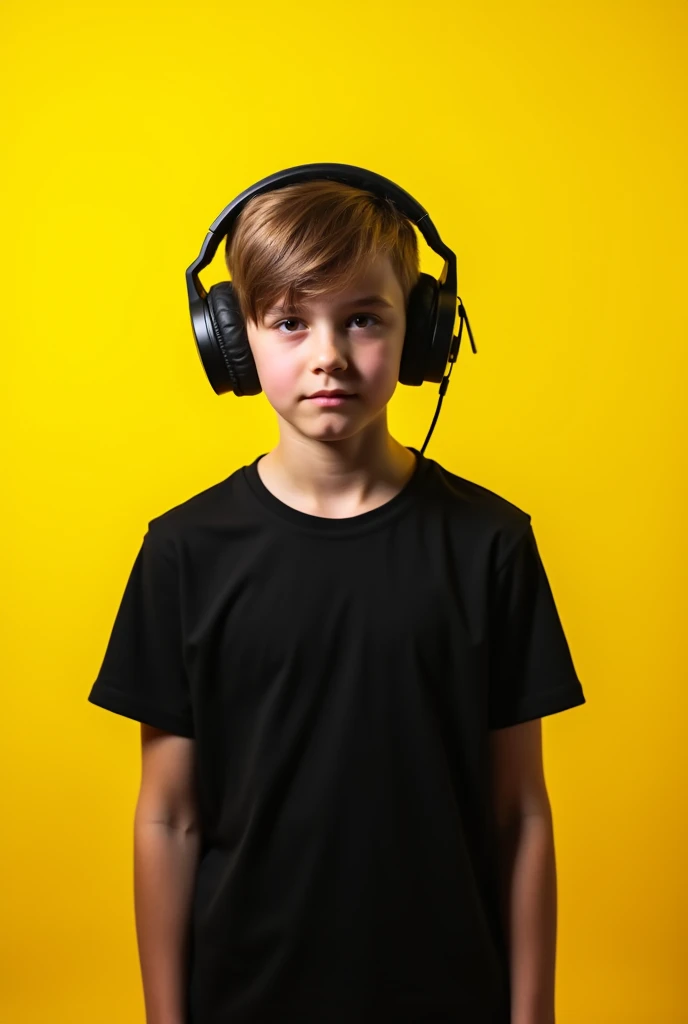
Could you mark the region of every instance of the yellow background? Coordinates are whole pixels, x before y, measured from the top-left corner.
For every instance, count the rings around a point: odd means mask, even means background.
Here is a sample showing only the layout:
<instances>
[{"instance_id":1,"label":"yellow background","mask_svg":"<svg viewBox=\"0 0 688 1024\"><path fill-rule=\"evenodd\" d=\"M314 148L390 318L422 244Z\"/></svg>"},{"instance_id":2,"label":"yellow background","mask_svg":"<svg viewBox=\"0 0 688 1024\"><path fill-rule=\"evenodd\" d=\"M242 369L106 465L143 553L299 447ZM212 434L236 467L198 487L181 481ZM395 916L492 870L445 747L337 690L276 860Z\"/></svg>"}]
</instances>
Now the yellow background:
<instances>
[{"instance_id":1,"label":"yellow background","mask_svg":"<svg viewBox=\"0 0 688 1024\"><path fill-rule=\"evenodd\" d=\"M466 333L427 455L529 511L589 704L544 720L546 768L554 815L559 885L557 1024L684 1024L688 1021L685 793L686 774L685 559L686 311L686 5L678 2L464 3L213 3L12 3L4 4L2 58L4 215L2 333L4 539L2 810L2 1019L10 1024L143 1023L133 912L132 819L140 769L138 725L87 703L129 570L149 519L231 473L277 443L276 418L265 397L216 396L205 379L191 333L183 275L213 219L236 194L269 172L309 161L366 165L398 182L424 205L458 260L459 286L479 351L473 356ZM401 442L421 448L436 407L437 384L399 388L390 403L390 430ZM439 258L426 249L422 268L439 273Z\"/></svg>"}]
</instances>

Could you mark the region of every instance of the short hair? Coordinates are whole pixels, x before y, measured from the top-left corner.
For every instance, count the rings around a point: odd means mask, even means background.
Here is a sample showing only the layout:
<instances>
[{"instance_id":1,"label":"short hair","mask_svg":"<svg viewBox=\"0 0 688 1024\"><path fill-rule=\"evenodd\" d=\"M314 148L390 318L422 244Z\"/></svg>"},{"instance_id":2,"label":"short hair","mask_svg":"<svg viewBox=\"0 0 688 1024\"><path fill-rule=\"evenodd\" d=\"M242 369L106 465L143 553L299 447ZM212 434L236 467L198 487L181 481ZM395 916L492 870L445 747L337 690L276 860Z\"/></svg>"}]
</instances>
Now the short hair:
<instances>
[{"instance_id":1,"label":"short hair","mask_svg":"<svg viewBox=\"0 0 688 1024\"><path fill-rule=\"evenodd\" d=\"M273 305L282 297L290 308L332 290L346 290L365 265L380 254L388 254L403 293L405 305L420 275L418 243L414 224L391 200L341 182L324 179L297 183L252 197L241 211L226 241L225 260L242 316L258 324Z\"/></svg>"}]
</instances>

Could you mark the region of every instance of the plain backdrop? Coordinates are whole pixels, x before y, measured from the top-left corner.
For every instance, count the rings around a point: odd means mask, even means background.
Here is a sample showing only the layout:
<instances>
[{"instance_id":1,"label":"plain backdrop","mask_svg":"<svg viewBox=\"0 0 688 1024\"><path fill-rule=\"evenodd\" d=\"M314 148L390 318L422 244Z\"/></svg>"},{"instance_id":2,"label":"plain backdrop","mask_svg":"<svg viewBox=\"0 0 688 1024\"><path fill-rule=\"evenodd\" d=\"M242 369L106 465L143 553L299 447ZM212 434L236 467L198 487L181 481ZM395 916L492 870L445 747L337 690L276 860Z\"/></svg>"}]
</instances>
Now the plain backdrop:
<instances>
[{"instance_id":1,"label":"plain backdrop","mask_svg":"<svg viewBox=\"0 0 688 1024\"><path fill-rule=\"evenodd\" d=\"M393 179L419 200L458 259L459 286L479 352L473 356L466 333L427 455L529 511L588 704L543 721L547 777L554 815L559 892L557 1024L686 1024L686 890L686 538L686 84L687 7L680 2L402 2L300 3L158 2L81 3L9 0L3 7L1 56L3 221L2 268L2 669L0 1015L7 1024L144 1024L133 910L132 829L140 766L139 726L87 703L131 565L150 519L221 479L277 444L276 418L265 397L216 396L206 379L191 334L184 278L212 220L238 192L278 169L318 160L362 165ZM389 407L391 433L420 449L436 408L438 384L398 387ZM442 261L422 243L422 269L438 275ZM226 275L220 258L203 276L206 286Z\"/></svg>"}]
</instances>

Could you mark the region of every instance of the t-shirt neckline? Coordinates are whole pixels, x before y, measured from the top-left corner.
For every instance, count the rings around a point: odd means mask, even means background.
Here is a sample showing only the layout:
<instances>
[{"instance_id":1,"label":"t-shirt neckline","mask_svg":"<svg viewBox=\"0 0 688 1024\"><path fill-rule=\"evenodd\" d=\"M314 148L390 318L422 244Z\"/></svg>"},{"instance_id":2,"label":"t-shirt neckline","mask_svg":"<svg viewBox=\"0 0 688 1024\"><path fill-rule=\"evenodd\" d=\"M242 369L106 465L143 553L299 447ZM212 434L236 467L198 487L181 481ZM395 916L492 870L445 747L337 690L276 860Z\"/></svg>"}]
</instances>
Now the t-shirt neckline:
<instances>
[{"instance_id":1,"label":"t-shirt neckline","mask_svg":"<svg viewBox=\"0 0 688 1024\"><path fill-rule=\"evenodd\" d=\"M353 516L341 518L329 518L310 514L294 508L284 502L271 492L262 481L258 471L258 462L268 453L261 453L250 463L242 467L242 475L254 498L258 500L264 508L293 526L320 534L339 535L350 534L388 523L399 515L410 505L420 486L430 461L418 450L411 446L405 446L416 456L416 465L412 474L402 488L390 500L375 508Z\"/></svg>"}]
</instances>

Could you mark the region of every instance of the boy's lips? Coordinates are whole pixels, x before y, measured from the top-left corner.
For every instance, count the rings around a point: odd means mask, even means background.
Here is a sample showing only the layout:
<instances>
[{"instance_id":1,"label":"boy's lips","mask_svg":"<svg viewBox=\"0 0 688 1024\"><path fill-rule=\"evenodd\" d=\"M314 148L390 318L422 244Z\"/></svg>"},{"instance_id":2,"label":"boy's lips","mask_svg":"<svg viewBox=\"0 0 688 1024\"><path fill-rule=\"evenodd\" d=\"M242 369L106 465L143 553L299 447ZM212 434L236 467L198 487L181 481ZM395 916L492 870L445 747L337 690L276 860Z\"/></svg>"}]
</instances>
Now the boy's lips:
<instances>
[{"instance_id":1,"label":"boy's lips","mask_svg":"<svg viewBox=\"0 0 688 1024\"><path fill-rule=\"evenodd\" d=\"M313 404L323 408L340 408L353 402L358 397L354 394L343 394L318 394L307 397Z\"/></svg>"},{"instance_id":2,"label":"boy's lips","mask_svg":"<svg viewBox=\"0 0 688 1024\"><path fill-rule=\"evenodd\" d=\"M324 397L332 398L337 397L356 397L354 393L346 391L342 389L336 389L330 390L324 389L313 393L307 397L309 398Z\"/></svg>"}]
</instances>

